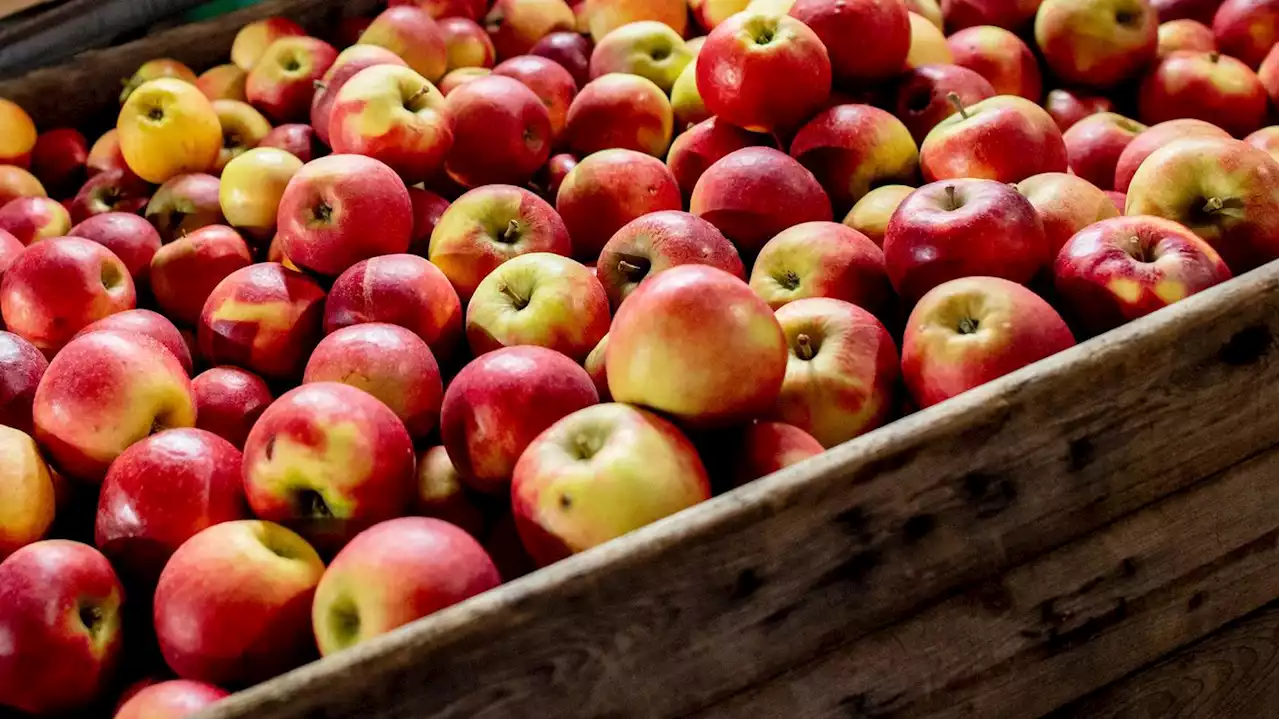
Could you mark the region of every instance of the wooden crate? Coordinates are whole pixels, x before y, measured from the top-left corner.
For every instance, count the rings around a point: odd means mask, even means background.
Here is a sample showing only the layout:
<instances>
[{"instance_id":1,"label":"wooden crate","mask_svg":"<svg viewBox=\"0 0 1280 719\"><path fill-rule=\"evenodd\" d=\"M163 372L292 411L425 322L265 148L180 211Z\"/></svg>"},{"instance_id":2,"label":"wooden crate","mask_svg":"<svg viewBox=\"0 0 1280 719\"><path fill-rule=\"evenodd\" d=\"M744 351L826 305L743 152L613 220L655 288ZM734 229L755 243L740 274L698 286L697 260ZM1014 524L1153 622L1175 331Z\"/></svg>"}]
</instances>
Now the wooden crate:
<instances>
[{"instance_id":1,"label":"wooden crate","mask_svg":"<svg viewBox=\"0 0 1280 719\"><path fill-rule=\"evenodd\" d=\"M936 407L913 415L822 455L357 647L236 695L202 715L211 719L322 717L984 717L1206 716L1275 717L1277 560L1278 272L1274 263ZM281 12L315 29L377 3L270 0L246 11L81 57L69 65L0 83L0 93L31 109L43 127L77 123L113 108L119 79L147 58L169 55L199 68L222 61L236 29L251 19Z\"/></svg>"}]
</instances>

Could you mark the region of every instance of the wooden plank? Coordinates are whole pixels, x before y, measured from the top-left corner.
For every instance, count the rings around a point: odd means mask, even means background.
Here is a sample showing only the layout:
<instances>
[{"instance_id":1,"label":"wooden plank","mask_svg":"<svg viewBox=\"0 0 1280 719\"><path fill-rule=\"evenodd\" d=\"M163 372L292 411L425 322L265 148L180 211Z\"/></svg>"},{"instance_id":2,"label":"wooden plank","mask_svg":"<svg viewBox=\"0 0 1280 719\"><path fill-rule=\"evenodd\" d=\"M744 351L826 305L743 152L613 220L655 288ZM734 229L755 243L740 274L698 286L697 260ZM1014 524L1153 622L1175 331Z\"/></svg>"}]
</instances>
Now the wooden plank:
<instances>
[{"instance_id":1,"label":"wooden plank","mask_svg":"<svg viewBox=\"0 0 1280 719\"><path fill-rule=\"evenodd\" d=\"M1280 715L1276 692L1279 654L1277 605L1273 603L1160 661L1053 714L1049 719L1273 719Z\"/></svg>"},{"instance_id":2,"label":"wooden plank","mask_svg":"<svg viewBox=\"0 0 1280 719\"><path fill-rule=\"evenodd\" d=\"M694 711L869 631L913 613L950 590L1003 572L1274 445L1277 434L1277 262L1229 283L784 471L416 623L231 698L209 712L208 717L595 716L671 716Z\"/></svg>"},{"instance_id":3,"label":"wooden plank","mask_svg":"<svg viewBox=\"0 0 1280 719\"><path fill-rule=\"evenodd\" d=\"M46 4L54 0L0 0L0 18L6 18L40 5Z\"/></svg>"},{"instance_id":4,"label":"wooden plank","mask_svg":"<svg viewBox=\"0 0 1280 719\"><path fill-rule=\"evenodd\" d=\"M1104 685L1276 598L1277 476L1280 472L1275 447L1215 477L1146 507L1097 532L1018 567L999 578L972 587L896 625L890 626L707 710L704 717L830 717L849 716L1035 718Z\"/></svg>"}]
</instances>

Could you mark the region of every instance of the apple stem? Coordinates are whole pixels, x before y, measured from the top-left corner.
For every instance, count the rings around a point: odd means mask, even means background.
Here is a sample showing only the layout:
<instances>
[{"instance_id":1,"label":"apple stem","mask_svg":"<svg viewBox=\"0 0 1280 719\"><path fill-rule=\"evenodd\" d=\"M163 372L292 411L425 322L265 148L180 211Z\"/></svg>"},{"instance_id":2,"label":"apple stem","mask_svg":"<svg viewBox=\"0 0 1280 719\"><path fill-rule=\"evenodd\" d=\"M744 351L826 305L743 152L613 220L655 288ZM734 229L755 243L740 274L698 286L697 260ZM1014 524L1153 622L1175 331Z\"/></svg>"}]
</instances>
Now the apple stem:
<instances>
[{"instance_id":1,"label":"apple stem","mask_svg":"<svg viewBox=\"0 0 1280 719\"><path fill-rule=\"evenodd\" d=\"M957 111L961 115L963 119L968 119L969 115L959 95L955 91L947 93L946 98L948 101Z\"/></svg>"},{"instance_id":2,"label":"apple stem","mask_svg":"<svg viewBox=\"0 0 1280 719\"><path fill-rule=\"evenodd\" d=\"M954 185L946 185L945 190L949 205L948 209L953 211L961 207L956 194L956 189Z\"/></svg>"},{"instance_id":3,"label":"apple stem","mask_svg":"<svg viewBox=\"0 0 1280 719\"><path fill-rule=\"evenodd\" d=\"M519 239L518 235L520 230L520 225L515 219L511 219L500 238L500 240L506 243L514 243Z\"/></svg>"},{"instance_id":4,"label":"apple stem","mask_svg":"<svg viewBox=\"0 0 1280 719\"><path fill-rule=\"evenodd\" d=\"M414 102L423 96L429 93L432 88L428 85L424 85L404 102L407 105Z\"/></svg>"},{"instance_id":5,"label":"apple stem","mask_svg":"<svg viewBox=\"0 0 1280 719\"><path fill-rule=\"evenodd\" d=\"M617 267L620 273L624 275L629 281L636 282L642 279L645 275L645 270L640 266L632 263L626 260L619 260Z\"/></svg>"},{"instance_id":6,"label":"apple stem","mask_svg":"<svg viewBox=\"0 0 1280 719\"><path fill-rule=\"evenodd\" d=\"M318 92L323 91L327 88L327 83L321 80L314 80L313 83L313 89Z\"/></svg>"},{"instance_id":7,"label":"apple stem","mask_svg":"<svg viewBox=\"0 0 1280 719\"><path fill-rule=\"evenodd\" d=\"M507 283L503 282L498 284L498 290L509 298L518 309L524 309L528 304L529 301L517 294Z\"/></svg>"},{"instance_id":8,"label":"apple stem","mask_svg":"<svg viewBox=\"0 0 1280 719\"><path fill-rule=\"evenodd\" d=\"M812 359L815 354L810 337L806 334L800 333L796 338L796 355L802 360L808 361Z\"/></svg>"},{"instance_id":9,"label":"apple stem","mask_svg":"<svg viewBox=\"0 0 1280 719\"><path fill-rule=\"evenodd\" d=\"M1221 52L1214 51L1210 52L1208 57L1210 62L1216 64L1219 60L1221 56Z\"/></svg>"},{"instance_id":10,"label":"apple stem","mask_svg":"<svg viewBox=\"0 0 1280 719\"><path fill-rule=\"evenodd\" d=\"M1216 196L1208 198L1202 210L1207 213L1214 213L1224 208L1225 204L1222 198Z\"/></svg>"},{"instance_id":11,"label":"apple stem","mask_svg":"<svg viewBox=\"0 0 1280 719\"><path fill-rule=\"evenodd\" d=\"M960 334L972 334L978 330L979 326L979 322L972 318L966 316L960 319L957 328Z\"/></svg>"}]
</instances>

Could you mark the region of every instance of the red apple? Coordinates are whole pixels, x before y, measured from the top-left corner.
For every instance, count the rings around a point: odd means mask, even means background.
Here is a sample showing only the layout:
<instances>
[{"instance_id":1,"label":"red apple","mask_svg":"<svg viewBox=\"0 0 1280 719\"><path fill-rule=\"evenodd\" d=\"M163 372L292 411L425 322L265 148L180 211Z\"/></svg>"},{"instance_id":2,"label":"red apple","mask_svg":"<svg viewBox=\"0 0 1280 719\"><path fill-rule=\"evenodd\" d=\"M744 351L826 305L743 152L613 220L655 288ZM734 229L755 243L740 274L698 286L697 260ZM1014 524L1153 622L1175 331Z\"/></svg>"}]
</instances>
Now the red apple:
<instances>
[{"instance_id":1,"label":"red apple","mask_svg":"<svg viewBox=\"0 0 1280 719\"><path fill-rule=\"evenodd\" d=\"M894 95L893 112L908 129L916 143L921 143L930 131L940 122L955 113L955 108L947 98L953 92L966 107L998 94L984 76L968 68L945 64L941 65L926 65L910 70L899 79Z\"/></svg>"},{"instance_id":2,"label":"red apple","mask_svg":"<svg viewBox=\"0 0 1280 719\"><path fill-rule=\"evenodd\" d=\"M119 132L113 127L101 135L91 146L85 163L87 177L92 177L101 172L119 169L132 173L124 159L119 143Z\"/></svg>"},{"instance_id":3,"label":"red apple","mask_svg":"<svg viewBox=\"0 0 1280 719\"><path fill-rule=\"evenodd\" d=\"M1211 24L1216 9L1221 4L1221 0L1152 0L1152 7L1157 9L1161 23L1183 18L1191 19L1206 24Z\"/></svg>"},{"instance_id":4,"label":"red apple","mask_svg":"<svg viewBox=\"0 0 1280 719\"><path fill-rule=\"evenodd\" d=\"M547 109L550 121L552 144L558 142L566 126L569 108L577 93L577 85L568 71L554 61L533 55L525 55L508 59L493 68L493 75L509 77L526 85L539 99Z\"/></svg>"},{"instance_id":5,"label":"red apple","mask_svg":"<svg viewBox=\"0 0 1280 719\"><path fill-rule=\"evenodd\" d=\"M1158 48L1157 55L1161 58L1176 51L1212 52L1216 49L1213 31L1202 23L1188 19L1179 19L1161 23L1158 28Z\"/></svg>"},{"instance_id":6,"label":"red apple","mask_svg":"<svg viewBox=\"0 0 1280 719\"><path fill-rule=\"evenodd\" d=\"M732 469L733 486L740 486L822 453L825 449L816 439L800 428L780 422L759 421L746 425L735 439L743 451L734 458Z\"/></svg>"},{"instance_id":7,"label":"red apple","mask_svg":"<svg viewBox=\"0 0 1280 719\"><path fill-rule=\"evenodd\" d=\"M222 280L234 272L253 264L253 256L248 246L238 233L226 226L214 225L199 229L160 248L151 260L149 278L152 291L157 304L165 313L177 321L193 326L198 325L201 312L207 299Z\"/></svg>"},{"instance_id":8,"label":"red apple","mask_svg":"<svg viewBox=\"0 0 1280 719\"><path fill-rule=\"evenodd\" d=\"M206 226L224 222L219 198L220 182L218 178L204 173L178 175L161 185L152 196L145 210L146 217L157 229L163 242L170 242L186 234Z\"/></svg>"},{"instance_id":9,"label":"red apple","mask_svg":"<svg viewBox=\"0 0 1280 719\"><path fill-rule=\"evenodd\" d=\"M89 325L80 331L76 336L81 336L95 331L112 330L142 334L158 342L178 360L186 374L190 375L192 368L192 357L183 336L170 320L155 312L144 309L134 309L112 314Z\"/></svg>"},{"instance_id":10,"label":"red apple","mask_svg":"<svg viewBox=\"0 0 1280 719\"><path fill-rule=\"evenodd\" d=\"M1163 122L1152 126L1141 133L1128 144L1117 160L1114 187L1116 191L1127 193L1133 176L1144 161L1154 151L1178 139L1194 137L1210 137L1229 138L1228 132L1203 120L1182 119Z\"/></svg>"},{"instance_id":11,"label":"red apple","mask_svg":"<svg viewBox=\"0 0 1280 719\"><path fill-rule=\"evenodd\" d=\"M32 407L37 387L48 366L48 360L36 347L16 334L0 330L0 425L8 426L29 434L32 430Z\"/></svg>"},{"instance_id":12,"label":"red apple","mask_svg":"<svg viewBox=\"0 0 1280 719\"><path fill-rule=\"evenodd\" d=\"M1280 103L1280 44L1272 46L1258 70L1259 79L1264 85L1273 105Z\"/></svg>"},{"instance_id":13,"label":"red apple","mask_svg":"<svg viewBox=\"0 0 1280 719\"><path fill-rule=\"evenodd\" d=\"M1074 339L1067 325L1049 304L1025 287L1001 278L975 276L952 280L935 287L920 300L909 317L903 340L902 374L913 401L922 408L931 406L1074 345Z\"/></svg>"},{"instance_id":14,"label":"red apple","mask_svg":"<svg viewBox=\"0 0 1280 719\"><path fill-rule=\"evenodd\" d=\"M1158 18L1155 10L1146 0L1044 0L1037 11L1035 21L1035 39L1048 66L1057 77L1067 83L1094 88L1110 88L1135 77L1155 58L1158 45Z\"/></svg>"},{"instance_id":15,"label":"red apple","mask_svg":"<svg viewBox=\"0 0 1280 719\"><path fill-rule=\"evenodd\" d=\"M0 423L0 491L4 492L5 502L0 508L0 558L6 557L23 547L38 541L45 536L54 520L57 502L57 494L52 476L33 439L25 431ZM22 378L5 378L6 373L26 370L15 366L14 360L3 354L13 347L6 337L17 338L0 331L0 420L15 409L4 396L12 388L4 386ZM25 423L30 426L29 407ZM35 350L28 345L29 350L39 356Z\"/></svg>"},{"instance_id":16,"label":"red apple","mask_svg":"<svg viewBox=\"0 0 1280 719\"><path fill-rule=\"evenodd\" d=\"M577 10L580 15L579 30L590 33L592 39L597 42L614 29L633 22L651 20L665 23L678 33L684 35L687 28L688 8L682 0L586 0L579 5Z\"/></svg>"},{"instance_id":17,"label":"red apple","mask_svg":"<svg viewBox=\"0 0 1280 719\"><path fill-rule=\"evenodd\" d=\"M608 388L606 361L608 340L608 334L606 334L586 358L583 365L596 388L601 402L611 402L612 398Z\"/></svg>"},{"instance_id":18,"label":"red apple","mask_svg":"<svg viewBox=\"0 0 1280 719\"><path fill-rule=\"evenodd\" d=\"M276 124L299 121L307 117L315 92L315 83L321 79L337 57L337 50L324 41L312 37L291 35L276 40L267 47L262 56L247 73L245 92L248 102L268 116Z\"/></svg>"},{"instance_id":19,"label":"red apple","mask_svg":"<svg viewBox=\"0 0 1280 719\"><path fill-rule=\"evenodd\" d=\"M485 0L389 0L388 5L392 7L397 6L416 6L426 11L434 18L438 20L457 18L476 20L483 16L486 6Z\"/></svg>"},{"instance_id":20,"label":"red apple","mask_svg":"<svg viewBox=\"0 0 1280 719\"><path fill-rule=\"evenodd\" d=\"M200 74L195 84L210 101L226 99L246 102L245 89L247 77L247 71L232 63L215 66Z\"/></svg>"},{"instance_id":21,"label":"red apple","mask_svg":"<svg viewBox=\"0 0 1280 719\"><path fill-rule=\"evenodd\" d=\"M1109 112L1096 114L1083 119L1075 124L1062 135L1067 151L1070 171L1103 190L1113 189L1117 163L1125 148L1141 133L1146 130L1146 126L1121 115Z\"/></svg>"},{"instance_id":22,"label":"red apple","mask_svg":"<svg viewBox=\"0 0 1280 719\"><path fill-rule=\"evenodd\" d=\"M689 128L673 140L667 159L667 164L678 184L684 197L689 197L702 174L715 162L734 151L749 147L768 143L767 136L752 133L712 117Z\"/></svg>"},{"instance_id":23,"label":"red apple","mask_svg":"<svg viewBox=\"0 0 1280 719\"><path fill-rule=\"evenodd\" d=\"M560 153L550 157L547 162L539 171L535 177L533 183L534 188L539 190L541 195L553 203L565 178L578 164L578 158L569 153Z\"/></svg>"},{"instance_id":24,"label":"red apple","mask_svg":"<svg viewBox=\"0 0 1280 719\"><path fill-rule=\"evenodd\" d=\"M393 52L400 57L416 72L430 82L437 82L446 73L448 58L444 35L430 13L418 7L404 5L391 7L379 14L359 38L359 44L380 46Z\"/></svg>"},{"instance_id":25,"label":"red apple","mask_svg":"<svg viewBox=\"0 0 1280 719\"><path fill-rule=\"evenodd\" d=\"M330 144L329 124L332 107L340 91L347 81L366 68L378 65L392 65L402 67L408 67L407 63L391 50L375 45L354 45L343 50L336 58L319 82L310 108L310 119L316 135L325 145Z\"/></svg>"},{"instance_id":26,"label":"red apple","mask_svg":"<svg viewBox=\"0 0 1280 719\"><path fill-rule=\"evenodd\" d=\"M482 540L485 536L488 522L483 510L467 491L444 446L436 445L419 454L417 465L418 491L414 510L417 515L444 520L463 529L472 536Z\"/></svg>"},{"instance_id":27,"label":"red apple","mask_svg":"<svg viewBox=\"0 0 1280 719\"><path fill-rule=\"evenodd\" d=\"M232 366L225 366L209 369L195 377L192 382L197 408L197 427L222 438L238 449L242 449L252 426L273 400L271 391L263 380L253 373Z\"/></svg>"},{"instance_id":28,"label":"red apple","mask_svg":"<svg viewBox=\"0 0 1280 719\"><path fill-rule=\"evenodd\" d=\"M670 103L665 93L653 82L637 75L611 73L594 79L582 87L571 103L566 120L564 137L570 148L581 157L606 149L629 149L660 157L664 156L671 141L674 119Z\"/></svg>"},{"instance_id":29,"label":"red apple","mask_svg":"<svg viewBox=\"0 0 1280 719\"><path fill-rule=\"evenodd\" d=\"M496 50L486 31L472 19L464 17L438 18L438 25L446 47L447 69L449 71L463 67L493 67L495 60Z\"/></svg>"},{"instance_id":30,"label":"red apple","mask_svg":"<svg viewBox=\"0 0 1280 719\"><path fill-rule=\"evenodd\" d=\"M508 77L490 76L477 79L454 90L446 100L445 107L454 129L454 142L446 160L447 171L454 180L469 187L491 184L521 184L528 181L549 156L552 139L551 121L547 108L535 93L520 81Z\"/></svg>"},{"instance_id":31,"label":"red apple","mask_svg":"<svg viewBox=\"0 0 1280 719\"><path fill-rule=\"evenodd\" d=\"M63 205L52 199L41 197L23 197L11 200L0 207L0 230L6 231L23 244L28 245L44 239L68 235L72 227L70 215Z\"/></svg>"},{"instance_id":32,"label":"red apple","mask_svg":"<svg viewBox=\"0 0 1280 719\"><path fill-rule=\"evenodd\" d=\"M1269 114L1267 93L1257 75L1245 64L1234 58L1217 53L1175 52L1161 59L1143 80L1139 96L1139 118L1150 124L1184 118L1201 119L1218 126L1236 137L1242 137L1264 125Z\"/></svg>"},{"instance_id":33,"label":"red apple","mask_svg":"<svg viewBox=\"0 0 1280 719\"><path fill-rule=\"evenodd\" d=\"M1039 216L1053 257L1057 256L1059 249L1075 234L1086 227L1102 220L1115 217L1121 213L1107 193L1080 177L1064 173L1045 173L1028 178L1017 184L1017 191L1027 198Z\"/></svg>"},{"instance_id":34,"label":"red apple","mask_svg":"<svg viewBox=\"0 0 1280 719\"><path fill-rule=\"evenodd\" d=\"M1217 50L1238 59L1250 68L1257 68L1280 37L1280 7L1275 0L1225 0L1217 9L1213 17L1212 26Z\"/></svg>"},{"instance_id":35,"label":"red apple","mask_svg":"<svg viewBox=\"0 0 1280 719\"><path fill-rule=\"evenodd\" d=\"M750 279L750 287L775 310L789 303L803 298L826 297L847 301L872 312L883 309L892 294L885 271L884 254L871 240L861 233L844 225L831 222L807 222L786 229L765 244L755 262Z\"/></svg>"},{"instance_id":36,"label":"red apple","mask_svg":"<svg viewBox=\"0 0 1280 719\"><path fill-rule=\"evenodd\" d=\"M230 58L232 63L247 73L255 67L264 55L267 49L274 41L283 37L306 36L306 30L291 20L281 17L268 17L250 23L241 28L234 37L230 51Z\"/></svg>"},{"instance_id":37,"label":"red apple","mask_svg":"<svg viewBox=\"0 0 1280 719\"><path fill-rule=\"evenodd\" d=\"M978 26L994 26L1010 30L1018 30L1028 23L1034 16L1040 3L1036 0L942 0L942 11L947 27L957 30Z\"/></svg>"},{"instance_id":38,"label":"red apple","mask_svg":"<svg viewBox=\"0 0 1280 719\"><path fill-rule=\"evenodd\" d=\"M541 39L529 50L529 54L548 58L556 62L569 71L577 87L584 87L590 79L589 64L592 51L592 44L589 38L574 32L559 31L548 34Z\"/></svg>"},{"instance_id":39,"label":"red apple","mask_svg":"<svg viewBox=\"0 0 1280 719\"><path fill-rule=\"evenodd\" d=\"M84 181L88 156L88 146L85 136L78 131L70 128L59 128L40 133L31 152L31 171L43 185L60 193L66 193L79 186Z\"/></svg>"},{"instance_id":40,"label":"red apple","mask_svg":"<svg viewBox=\"0 0 1280 719\"><path fill-rule=\"evenodd\" d=\"M230 695L227 691L208 683L179 679L175 679L151 684L142 688L121 704L112 719L180 719L210 706Z\"/></svg>"},{"instance_id":41,"label":"red apple","mask_svg":"<svg viewBox=\"0 0 1280 719\"><path fill-rule=\"evenodd\" d=\"M445 111L445 98L432 84L409 68L385 64L365 68L345 82L333 103L329 121L329 141L335 153L367 156L383 162L394 170L408 183L421 182L437 173L455 139Z\"/></svg>"},{"instance_id":42,"label":"red apple","mask_svg":"<svg viewBox=\"0 0 1280 719\"><path fill-rule=\"evenodd\" d=\"M258 143L257 148L274 148L283 150L297 157L301 162L306 163L316 158L324 155L327 151L320 145L314 129L309 125L293 123L281 125L274 128Z\"/></svg>"},{"instance_id":43,"label":"red apple","mask_svg":"<svg viewBox=\"0 0 1280 719\"><path fill-rule=\"evenodd\" d=\"M929 182L952 178L972 178L1016 182L1035 174L1067 171L1068 159L1062 133L1047 112L1031 101L1015 96L997 96L969 106L960 106L957 113L939 123L928 135L920 147L920 165L925 180Z\"/></svg>"},{"instance_id":44,"label":"red apple","mask_svg":"<svg viewBox=\"0 0 1280 719\"><path fill-rule=\"evenodd\" d=\"M1084 95L1074 90L1056 89L1050 91L1045 98L1044 107L1061 130L1065 131L1081 119L1095 113L1112 111L1112 102L1107 98Z\"/></svg>"},{"instance_id":45,"label":"red apple","mask_svg":"<svg viewBox=\"0 0 1280 719\"><path fill-rule=\"evenodd\" d=\"M492 70L488 68L464 67L449 72L439 81L438 88L443 96L447 98L452 92L463 85L475 80L492 74Z\"/></svg>"},{"instance_id":46,"label":"red apple","mask_svg":"<svg viewBox=\"0 0 1280 719\"><path fill-rule=\"evenodd\" d=\"M947 41L956 65L973 70L989 81L996 94L1020 96L1036 103L1042 98L1042 82L1038 62L1026 44L1009 30L991 26L976 26L962 30L950 36Z\"/></svg>"},{"instance_id":47,"label":"red apple","mask_svg":"<svg viewBox=\"0 0 1280 719\"><path fill-rule=\"evenodd\" d=\"M152 225L138 215L122 212L107 212L87 218L71 228L69 235L90 240L105 247L118 257L136 283L141 284L150 282L150 264L161 248L161 238Z\"/></svg>"},{"instance_id":48,"label":"red apple","mask_svg":"<svg viewBox=\"0 0 1280 719\"><path fill-rule=\"evenodd\" d=\"M648 213L663 210L678 210L681 206L680 190L672 174L661 161L633 150L614 149L594 153L584 158L564 178L556 198L556 207L573 240L574 255L585 260L594 260L612 235L626 223Z\"/></svg>"},{"instance_id":49,"label":"red apple","mask_svg":"<svg viewBox=\"0 0 1280 719\"><path fill-rule=\"evenodd\" d=\"M1126 193L1124 193L1112 190L1113 191L1104 191L1104 193L1112 202L1118 213L1123 213L1124 211L1127 199Z\"/></svg>"},{"instance_id":50,"label":"red apple","mask_svg":"<svg viewBox=\"0 0 1280 719\"><path fill-rule=\"evenodd\" d=\"M408 188L413 214L413 229L409 249L409 253L425 257L429 248L430 237L444 212L450 204L448 200L434 192L414 187Z\"/></svg>"},{"instance_id":51,"label":"red apple","mask_svg":"<svg viewBox=\"0 0 1280 719\"><path fill-rule=\"evenodd\" d=\"M111 212L138 213L142 212L149 202L151 186L127 170L112 169L100 172L92 176L73 198L68 208L73 222L79 223L95 215Z\"/></svg>"},{"instance_id":52,"label":"red apple","mask_svg":"<svg viewBox=\"0 0 1280 719\"><path fill-rule=\"evenodd\" d=\"M837 0L797 0L791 7L789 14L811 28L825 46L830 60L831 72L838 81L849 83L872 83L893 78L904 68L910 45L911 37L908 9L901 1L881 2L874 0L841 1ZM863 38L858 42L848 42L854 36Z\"/></svg>"},{"instance_id":53,"label":"red apple","mask_svg":"<svg viewBox=\"0 0 1280 719\"><path fill-rule=\"evenodd\" d=\"M1273 125L1258 130L1245 137L1244 141L1267 152L1275 159L1280 160L1280 127Z\"/></svg>"},{"instance_id":54,"label":"red apple","mask_svg":"<svg viewBox=\"0 0 1280 719\"><path fill-rule=\"evenodd\" d=\"M548 34L558 31L570 31L575 29L576 22L573 10L562 0L495 0L481 22L495 46L498 58L503 60L528 53L535 43Z\"/></svg>"},{"instance_id":55,"label":"red apple","mask_svg":"<svg viewBox=\"0 0 1280 719\"><path fill-rule=\"evenodd\" d=\"M919 164L917 148L908 128L890 113L868 105L842 104L827 109L817 114L797 132L790 146L790 154L816 177L826 192L837 214L842 215L872 188L879 185L911 183L915 181Z\"/></svg>"},{"instance_id":56,"label":"red apple","mask_svg":"<svg viewBox=\"0 0 1280 719\"><path fill-rule=\"evenodd\" d=\"M596 275L608 295L610 303L615 310L646 279L672 267L687 264L703 264L721 269L741 279L745 277L743 264L732 244L710 222L676 209L649 213L625 224L605 244L596 263Z\"/></svg>"}]
</instances>

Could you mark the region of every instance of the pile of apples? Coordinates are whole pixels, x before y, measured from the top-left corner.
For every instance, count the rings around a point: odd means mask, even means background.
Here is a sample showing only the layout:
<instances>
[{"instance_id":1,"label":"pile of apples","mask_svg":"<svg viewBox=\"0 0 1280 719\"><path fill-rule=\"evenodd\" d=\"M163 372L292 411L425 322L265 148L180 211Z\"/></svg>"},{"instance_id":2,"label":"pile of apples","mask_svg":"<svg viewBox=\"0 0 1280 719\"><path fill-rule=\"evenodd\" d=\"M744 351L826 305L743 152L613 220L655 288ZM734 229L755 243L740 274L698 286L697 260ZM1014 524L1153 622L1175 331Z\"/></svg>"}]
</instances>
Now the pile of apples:
<instances>
[{"instance_id":1,"label":"pile of apples","mask_svg":"<svg viewBox=\"0 0 1280 719\"><path fill-rule=\"evenodd\" d=\"M283 17L254 22L236 36L229 62L198 75L174 59L148 61L125 84L117 125L89 144L76 128L38 129L17 104L0 105L0 431L0 705L42 715L87 708L121 717L179 717L310 660L354 645L847 441L917 408L928 407L1277 258L1277 0L919 0L633 0L395 0L376 18L349 19L323 40Z\"/></svg>"}]
</instances>

